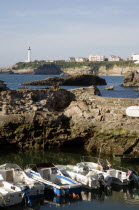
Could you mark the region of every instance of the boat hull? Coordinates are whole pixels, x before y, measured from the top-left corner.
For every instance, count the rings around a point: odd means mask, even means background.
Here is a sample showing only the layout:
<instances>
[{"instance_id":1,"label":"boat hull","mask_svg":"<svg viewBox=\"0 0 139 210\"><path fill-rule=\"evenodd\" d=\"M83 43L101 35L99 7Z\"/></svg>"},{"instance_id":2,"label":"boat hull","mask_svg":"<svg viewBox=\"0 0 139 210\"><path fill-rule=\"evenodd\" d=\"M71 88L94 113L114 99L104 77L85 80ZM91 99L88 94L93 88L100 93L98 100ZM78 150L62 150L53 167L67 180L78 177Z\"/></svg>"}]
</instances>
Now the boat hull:
<instances>
[{"instance_id":1,"label":"boat hull","mask_svg":"<svg viewBox=\"0 0 139 210\"><path fill-rule=\"evenodd\" d=\"M69 195L73 193L75 194L79 194L80 193L82 189L80 188L68 188L70 189L66 188L61 189L55 188L53 188L53 193L57 196L62 196Z\"/></svg>"},{"instance_id":2,"label":"boat hull","mask_svg":"<svg viewBox=\"0 0 139 210\"><path fill-rule=\"evenodd\" d=\"M16 205L22 202L24 195L24 193L20 192L8 193L4 195L3 196L1 190L0 192L0 207L7 207Z\"/></svg>"},{"instance_id":3,"label":"boat hull","mask_svg":"<svg viewBox=\"0 0 139 210\"><path fill-rule=\"evenodd\" d=\"M77 194L81 192L82 188L81 189L81 184L77 184L72 181L69 178L70 184L59 185L47 180L42 178L39 174L30 170L26 170L26 174L33 179L39 181L39 182L44 184L45 186L46 192L48 189L48 191L57 196L61 196L66 195L73 193ZM68 178L66 177L60 176L62 175L56 175L61 178L62 177L66 180L68 181Z\"/></svg>"}]
</instances>

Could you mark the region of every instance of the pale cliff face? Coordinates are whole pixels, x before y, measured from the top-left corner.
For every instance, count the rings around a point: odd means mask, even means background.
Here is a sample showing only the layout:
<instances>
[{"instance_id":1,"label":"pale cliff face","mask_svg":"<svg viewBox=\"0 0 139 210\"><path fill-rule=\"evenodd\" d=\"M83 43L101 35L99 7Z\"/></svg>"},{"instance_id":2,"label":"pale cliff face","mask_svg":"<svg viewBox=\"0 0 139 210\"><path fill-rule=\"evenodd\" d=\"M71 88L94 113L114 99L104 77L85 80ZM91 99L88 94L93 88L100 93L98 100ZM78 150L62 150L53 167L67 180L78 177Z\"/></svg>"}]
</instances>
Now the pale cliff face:
<instances>
[{"instance_id":1,"label":"pale cliff face","mask_svg":"<svg viewBox=\"0 0 139 210\"><path fill-rule=\"evenodd\" d=\"M73 67L66 67L66 68L54 66L50 67L42 66L35 68L30 67L26 68L18 69L16 65L1 70L0 73L7 73L26 74L37 74L56 75L61 75L59 74L66 75L72 75L83 74L87 74L91 75L92 74L96 74L102 76L122 76L128 71L135 71L133 70L139 71L139 67L136 66L132 67L132 66L130 67L127 63L127 66L121 66L115 65L111 68L110 69L106 69L106 66L104 66L98 67L100 66L93 67L89 66Z\"/></svg>"}]
</instances>

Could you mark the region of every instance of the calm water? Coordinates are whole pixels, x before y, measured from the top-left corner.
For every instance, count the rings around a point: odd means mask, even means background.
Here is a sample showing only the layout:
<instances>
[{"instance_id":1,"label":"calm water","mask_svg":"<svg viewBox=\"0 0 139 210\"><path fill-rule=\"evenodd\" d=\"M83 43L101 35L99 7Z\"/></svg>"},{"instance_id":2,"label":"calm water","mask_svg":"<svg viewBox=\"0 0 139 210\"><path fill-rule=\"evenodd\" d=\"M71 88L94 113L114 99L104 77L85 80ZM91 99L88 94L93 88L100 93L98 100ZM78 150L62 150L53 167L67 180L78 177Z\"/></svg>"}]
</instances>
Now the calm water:
<instances>
[{"instance_id":1,"label":"calm water","mask_svg":"<svg viewBox=\"0 0 139 210\"><path fill-rule=\"evenodd\" d=\"M135 89L137 88L124 88L120 86L123 82L123 77L121 76L116 77L112 76L103 76L102 78L106 79L107 85L105 86L98 86L102 94L102 96L106 97L110 97L131 98L138 98L139 96L139 92L135 92ZM0 75L0 80L6 81L5 82L10 89L17 89L22 86L21 84L28 81L39 80L49 77L51 75L13 75L7 74L9 75L3 74ZM113 91L107 91L103 89L106 87L111 85L114 85L115 87ZM68 89L73 88L77 88L76 86L72 87L66 86L62 86L62 88ZM28 86L26 87L33 88L37 88L34 86ZM47 86L42 86L40 87L45 87ZM38 86L36 87L39 88L40 86Z\"/></svg>"},{"instance_id":2,"label":"calm water","mask_svg":"<svg viewBox=\"0 0 139 210\"><path fill-rule=\"evenodd\" d=\"M109 194L92 192L81 192L80 198L76 199L66 198L59 198L55 197L51 198L46 197L42 200L35 200L32 208L26 207L21 207L21 206L9 208L10 209L18 209L16 210L25 209L33 209L44 210L49 209L53 210L57 209L62 210L60 209L69 210L69 209L90 210L94 209L101 210L111 210L111 209L115 210L120 209L124 210L129 209L133 209L134 210L139 209L139 189L123 189L113 189L112 193ZM75 164L80 162L80 156L85 154L69 152L49 151L42 152L42 151L36 152L30 151L32 152L22 152L0 151L0 165L7 162L11 162L16 163L23 168L28 165L43 162L52 162L55 164ZM135 88L124 88L119 85L123 83L123 77L112 77L106 76L105 78L108 86L112 85L116 86L115 87L114 91L105 91L104 89L106 86L98 86L103 96L108 97L135 98L139 97L139 93L135 92ZM39 80L48 77L47 75L6 75L2 74L4 75L0 75L0 80L4 81L10 89L17 89L22 86L21 84L28 81ZM111 159L108 157L109 160L112 164L114 166L128 167L139 172L139 164L122 163L115 159ZM64 87L63 88L69 89L72 87ZM36 88L31 86L30 86L30 88ZM71 88L76 88L75 86Z\"/></svg>"},{"instance_id":3,"label":"calm water","mask_svg":"<svg viewBox=\"0 0 139 210\"><path fill-rule=\"evenodd\" d=\"M139 189L135 189L127 188L121 189L115 188L109 194L98 192L93 191L91 192L83 191L78 199L77 198L71 199L73 198L65 198L51 197L45 196L45 198L38 200L35 199L33 202L33 207L29 208L30 207L24 207L18 206L16 209L36 209L41 210L52 209L59 209L59 210L63 209L65 210L72 209L89 210L94 209L98 210L102 209L109 210L113 209L114 210L120 209L124 210L129 209L133 209L135 210L139 208ZM11 162L16 163L23 168L30 164L34 164L42 162L52 162L55 164L75 164L79 162L81 156L87 154L81 153L66 152L54 151L40 151L36 152L32 151L28 152L17 152L19 153L6 152L2 151L4 152L0 152L0 164L7 162ZM109 157L107 157L114 167L117 166L125 167L125 165L120 162ZM129 167L139 172L139 164L128 164L128 168ZM16 208L12 207L11 210Z\"/></svg>"}]
</instances>

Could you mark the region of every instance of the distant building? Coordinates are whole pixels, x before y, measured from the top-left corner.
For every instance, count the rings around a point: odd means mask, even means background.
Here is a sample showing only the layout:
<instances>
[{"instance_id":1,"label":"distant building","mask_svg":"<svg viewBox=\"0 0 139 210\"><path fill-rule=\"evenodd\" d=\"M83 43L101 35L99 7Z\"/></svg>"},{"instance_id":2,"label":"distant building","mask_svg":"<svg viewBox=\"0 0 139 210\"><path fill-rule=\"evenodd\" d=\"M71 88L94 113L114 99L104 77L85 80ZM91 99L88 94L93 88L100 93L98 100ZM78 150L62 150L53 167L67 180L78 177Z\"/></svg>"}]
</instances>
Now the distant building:
<instances>
[{"instance_id":1,"label":"distant building","mask_svg":"<svg viewBox=\"0 0 139 210\"><path fill-rule=\"evenodd\" d=\"M65 62L65 60L46 60L46 62L54 63L59 62Z\"/></svg>"},{"instance_id":2,"label":"distant building","mask_svg":"<svg viewBox=\"0 0 139 210\"><path fill-rule=\"evenodd\" d=\"M69 61L74 62L76 61L75 57L69 57Z\"/></svg>"},{"instance_id":3,"label":"distant building","mask_svg":"<svg viewBox=\"0 0 139 210\"><path fill-rule=\"evenodd\" d=\"M118 61L123 60L118 56L110 55L108 59L108 61Z\"/></svg>"},{"instance_id":4,"label":"distant building","mask_svg":"<svg viewBox=\"0 0 139 210\"><path fill-rule=\"evenodd\" d=\"M89 60L88 58L83 57L80 57L76 58L76 61L79 62L85 62Z\"/></svg>"},{"instance_id":5,"label":"distant building","mask_svg":"<svg viewBox=\"0 0 139 210\"><path fill-rule=\"evenodd\" d=\"M89 61L104 61L105 60L105 56L103 55L90 55L89 57Z\"/></svg>"},{"instance_id":6,"label":"distant building","mask_svg":"<svg viewBox=\"0 0 139 210\"><path fill-rule=\"evenodd\" d=\"M54 60L46 60L46 62L51 62L51 63L56 61Z\"/></svg>"},{"instance_id":7,"label":"distant building","mask_svg":"<svg viewBox=\"0 0 139 210\"><path fill-rule=\"evenodd\" d=\"M131 57L124 59L127 61L133 61L133 57L131 55Z\"/></svg>"},{"instance_id":8,"label":"distant building","mask_svg":"<svg viewBox=\"0 0 139 210\"><path fill-rule=\"evenodd\" d=\"M134 61L138 61L139 59L139 54L133 54L132 57Z\"/></svg>"}]
</instances>

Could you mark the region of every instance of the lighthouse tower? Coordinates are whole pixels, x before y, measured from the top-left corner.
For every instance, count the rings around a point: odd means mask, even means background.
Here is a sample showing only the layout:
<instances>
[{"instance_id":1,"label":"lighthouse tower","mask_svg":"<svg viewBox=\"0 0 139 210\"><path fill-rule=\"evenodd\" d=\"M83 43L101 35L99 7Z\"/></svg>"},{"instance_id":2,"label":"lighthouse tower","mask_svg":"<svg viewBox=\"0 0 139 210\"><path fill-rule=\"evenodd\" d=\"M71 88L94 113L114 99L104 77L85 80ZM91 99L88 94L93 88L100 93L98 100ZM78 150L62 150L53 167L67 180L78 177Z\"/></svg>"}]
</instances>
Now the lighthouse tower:
<instances>
[{"instance_id":1,"label":"lighthouse tower","mask_svg":"<svg viewBox=\"0 0 139 210\"><path fill-rule=\"evenodd\" d=\"M28 51L27 62L31 62L31 48L29 47Z\"/></svg>"}]
</instances>

